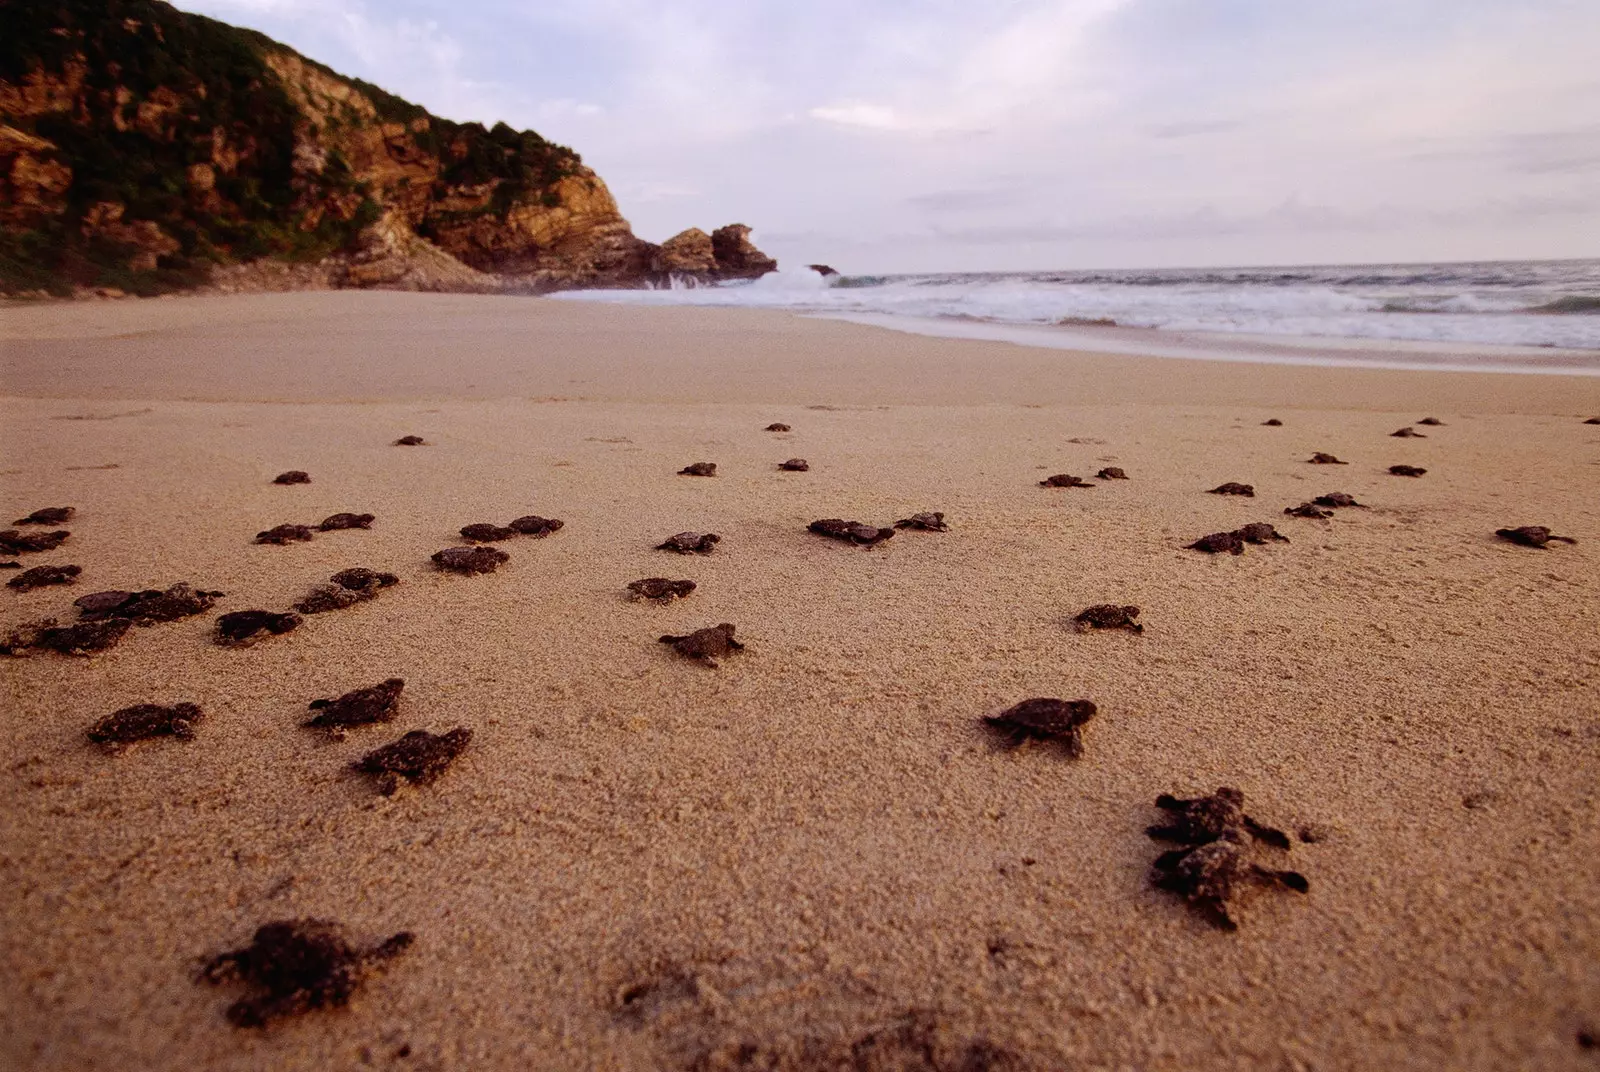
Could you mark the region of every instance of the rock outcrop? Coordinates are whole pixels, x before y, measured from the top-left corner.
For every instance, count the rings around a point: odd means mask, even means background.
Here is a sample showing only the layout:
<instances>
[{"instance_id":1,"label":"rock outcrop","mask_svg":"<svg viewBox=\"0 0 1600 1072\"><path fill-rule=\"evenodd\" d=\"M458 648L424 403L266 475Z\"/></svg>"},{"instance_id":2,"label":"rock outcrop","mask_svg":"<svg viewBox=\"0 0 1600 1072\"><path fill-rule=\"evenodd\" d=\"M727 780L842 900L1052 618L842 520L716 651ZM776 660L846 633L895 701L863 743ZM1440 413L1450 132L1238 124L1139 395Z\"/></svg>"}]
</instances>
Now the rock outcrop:
<instances>
[{"instance_id":1,"label":"rock outcrop","mask_svg":"<svg viewBox=\"0 0 1600 1072\"><path fill-rule=\"evenodd\" d=\"M752 245L743 225L683 233L659 247L635 237L603 181L571 150L530 131L451 122L359 80L344 77L259 34L177 11L159 0L56 0L52 3L6 5L6 42L0 49L0 293L105 288L145 293L211 284L220 288L372 287L483 291L656 284L674 275L701 280L752 278L777 266Z\"/></svg>"}]
</instances>

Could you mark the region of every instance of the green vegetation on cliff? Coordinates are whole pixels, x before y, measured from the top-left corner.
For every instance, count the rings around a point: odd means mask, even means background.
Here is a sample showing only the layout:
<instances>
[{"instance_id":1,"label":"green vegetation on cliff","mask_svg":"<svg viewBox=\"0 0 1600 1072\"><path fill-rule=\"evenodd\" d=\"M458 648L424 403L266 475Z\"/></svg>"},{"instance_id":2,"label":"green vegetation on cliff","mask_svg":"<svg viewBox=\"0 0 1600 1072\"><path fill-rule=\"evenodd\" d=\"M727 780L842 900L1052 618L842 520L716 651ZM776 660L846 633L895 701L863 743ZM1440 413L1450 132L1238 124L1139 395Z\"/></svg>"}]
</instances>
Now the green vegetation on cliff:
<instances>
[{"instance_id":1,"label":"green vegetation on cliff","mask_svg":"<svg viewBox=\"0 0 1600 1072\"><path fill-rule=\"evenodd\" d=\"M427 234L430 202L460 197L459 187L493 186L480 210L503 216L517 203L557 203L556 183L581 171L578 155L531 132L445 121L372 85L340 76L257 33L177 10L158 0L0 0L0 275L0 292L105 285L143 294L195 285L212 265L268 257L313 261L348 248L390 207L395 193L374 179L401 169L387 159L353 162L341 147L365 126L366 143L392 150L414 171L392 184L410 190L409 222ZM269 59L288 55L351 91L335 124L306 113Z\"/></svg>"}]
</instances>

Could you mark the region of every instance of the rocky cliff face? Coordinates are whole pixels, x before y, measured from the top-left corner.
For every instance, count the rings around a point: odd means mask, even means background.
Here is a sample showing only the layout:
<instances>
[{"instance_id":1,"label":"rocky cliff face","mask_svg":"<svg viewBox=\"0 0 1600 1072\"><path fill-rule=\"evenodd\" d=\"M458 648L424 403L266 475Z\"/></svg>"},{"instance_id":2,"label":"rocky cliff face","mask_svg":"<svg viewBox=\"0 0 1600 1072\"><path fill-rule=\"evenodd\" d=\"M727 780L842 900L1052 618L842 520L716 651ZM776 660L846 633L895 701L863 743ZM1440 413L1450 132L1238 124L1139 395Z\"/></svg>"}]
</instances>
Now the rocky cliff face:
<instances>
[{"instance_id":1,"label":"rocky cliff face","mask_svg":"<svg viewBox=\"0 0 1600 1072\"><path fill-rule=\"evenodd\" d=\"M361 81L345 78L260 35L176 10L158 0L0 0L0 287L1 292L107 286L144 293L204 284L221 273L232 287L259 277L285 286L376 286L453 290L542 290L578 286L638 286L676 275L702 280L754 277L777 266L748 243L748 228L733 224L708 236L694 229L659 247L636 238L605 185L574 152L527 131L450 122Z\"/></svg>"}]
</instances>

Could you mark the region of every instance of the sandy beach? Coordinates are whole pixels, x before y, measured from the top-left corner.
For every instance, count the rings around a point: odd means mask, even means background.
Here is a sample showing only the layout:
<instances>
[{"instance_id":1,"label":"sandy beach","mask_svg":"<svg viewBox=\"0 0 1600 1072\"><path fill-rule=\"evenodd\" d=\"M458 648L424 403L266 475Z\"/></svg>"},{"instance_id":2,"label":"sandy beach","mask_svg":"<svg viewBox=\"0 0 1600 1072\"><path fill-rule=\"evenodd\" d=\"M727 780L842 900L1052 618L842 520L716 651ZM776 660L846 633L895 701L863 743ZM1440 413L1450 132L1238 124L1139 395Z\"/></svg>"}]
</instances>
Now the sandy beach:
<instances>
[{"instance_id":1,"label":"sandy beach","mask_svg":"<svg viewBox=\"0 0 1600 1072\"><path fill-rule=\"evenodd\" d=\"M1600 378L1310 368L1067 352L911 335L766 311L625 308L518 298L332 293L11 306L0 309L0 498L7 520L43 506L76 506L67 543L21 563L81 565L77 585L0 594L0 631L43 617L72 621L76 595L188 583L226 593L210 614L131 631L114 651L0 659L0 1067L258 1069L1595 1069L1600 1014L1600 465ZM1310 880L1308 895L1263 890L1227 933L1149 883L1157 794L1197 795L1239 787L1249 813L1296 836L1284 860ZM198 966L272 919L336 919L364 942L411 930L416 943L338 1009L247 1031L223 1017L243 989L196 984ZM243 650L212 643L217 612L284 608L351 565L395 572L399 586ZM408 730L471 727L473 744L438 782L383 797L349 763ZM1046 743L1008 750L981 719L1035 695L1095 701L1080 760ZM511 561L489 576L445 575L429 565L463 525L535 513L564 520L561 532L500 543ZM128 704L181 702L205 711L193 741L153 740L111 756L84 738L92 722ZM302 727L308 703L394 676L407 680L397 719L335 739ZM931 509L951 525L861 550L805 531L816 517L889 523ZM677 655L656 637L730 621L747 647L711 669ZM252 544L260 529L370 511L375 525L282 547ZM1216 556L1182 549L1198 536L1270 521L1291 541ZM1139 605L1145 633L1073 631L1071 616L1101 602ZM665 607L625 599L627 582L652 575L696 580L698 591ZM1323 522L1283 516L1284 508L1337 489L1364 503ZM1536 551L1496 540L1497 527L1542 524L1579 542ZM684 529L721 535L713 555L678 557L652 547ZM1091 489L1041 489L1046 475L1128 471ZM1205 494L1224 480L1254 484L1255 499ZM715 479L675 475L700 460L718 463ZM1388 437L1432 414L1424 439ZM303 487L270 482L290 468L312 475Z\"/></svg>"}]
</instances>

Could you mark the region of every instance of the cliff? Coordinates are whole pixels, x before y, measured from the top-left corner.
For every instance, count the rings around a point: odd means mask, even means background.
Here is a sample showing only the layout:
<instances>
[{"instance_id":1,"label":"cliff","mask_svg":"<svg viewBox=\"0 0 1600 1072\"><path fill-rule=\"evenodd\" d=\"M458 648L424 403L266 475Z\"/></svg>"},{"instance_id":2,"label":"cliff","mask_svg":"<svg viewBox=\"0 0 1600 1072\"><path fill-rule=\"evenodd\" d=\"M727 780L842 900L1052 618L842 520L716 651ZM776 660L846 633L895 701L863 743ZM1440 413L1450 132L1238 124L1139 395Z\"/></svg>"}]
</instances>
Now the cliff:
<instances>
[{"instance_id":1,"label":"cliff","mask_svg":"<svg viewBox=\"0 0 1600 1072\"><path fill-rule=\"evenodd\" d=\"M370 84L342 76L259 34L179 11L159 0L0 0L0 209L0 292L68 292L79 286L148 293L193 287L389 286L412 289L537 291L578 286L639 286L677 275L695 280L752 278L777 266L748 243L748 229L736 224L709 235L693 229L658 247L635 237L603 181L571 150L533 132L447 121Z\"/></svg>"}]
</instances>

